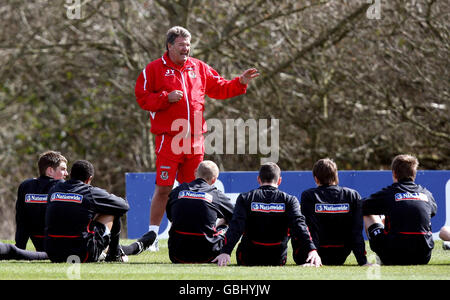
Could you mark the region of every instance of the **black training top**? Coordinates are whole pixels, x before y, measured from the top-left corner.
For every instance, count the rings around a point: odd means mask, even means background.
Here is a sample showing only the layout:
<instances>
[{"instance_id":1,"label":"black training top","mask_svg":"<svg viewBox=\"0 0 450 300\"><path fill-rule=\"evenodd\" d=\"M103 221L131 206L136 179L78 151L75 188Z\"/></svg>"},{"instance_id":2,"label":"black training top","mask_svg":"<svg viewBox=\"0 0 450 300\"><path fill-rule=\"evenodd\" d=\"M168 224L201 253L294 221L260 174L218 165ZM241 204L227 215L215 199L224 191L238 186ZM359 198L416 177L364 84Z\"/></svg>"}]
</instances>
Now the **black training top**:
<instances>
[{"instance_id":1,"label":"black training top","mask_svg":"<svg viewBox=\"0 0 450 300\"><path fill-rule=\"evenodd\" d=\"M48 191L56 184L63 181L61 180L56 180L47 176L39 176L41 177L26 180L21 183L18 189L16 205L16 232L15 239L17 248L25 249L28 239L31 237L37 251L44 251L43 246L43 242L38 244L35 243L36 239L43 239L45 235L45 213L47 205L47 201Z\"/></svg>"},{"instance_id":2,"label":"black training top","mask_svg":"<svg viewBox=\"0 0 450 300\"><path fill-rule=\"evenodd\" d=\"M403 180L388 186L364 199L362 207L364 215L385 215L385 234L392 238L396 238L400 236L403 239L418 239L422 240L422 244L430 249L434 248L434 244L432 236L431 219L437 212L437 205L431 193L425 188L416 184L410 180Z\"/></svg>"},{"instance_id":3,"label":"black training top","mask_svg":"<svg viewBox=\"0 0 450 300\"><path fill-rule=\"evenodd\" d=\"M242 235L242 242L250 242L257 245L269 245L280 244L287 248L287 243L289 239L288 233L295 238L297 238L305 248L311 250L316 249L311 239L306 225L304 216L300 213L299 203L297 198L284 192L273 186L265 185L246 193L240 194L237 199L233 217L226 235L225 244L221 252L230 254Z\"/></svg>"},{"instance_id":4,"label":"black training top","mask_svg":"<svg viewBox=\"0 0 450 300\"><path fill-rule=\"evenodd\" d=\"M367 263L363 233L362 203L360 194L356 191L352 189L335 185L323 185L318 187L309 189L303 192L301 196L301 211L305 218L313 240L316 247L323 248L343 247L352 250L356 258L359 265L363 265Z\"/></svg>"}]
</instances>

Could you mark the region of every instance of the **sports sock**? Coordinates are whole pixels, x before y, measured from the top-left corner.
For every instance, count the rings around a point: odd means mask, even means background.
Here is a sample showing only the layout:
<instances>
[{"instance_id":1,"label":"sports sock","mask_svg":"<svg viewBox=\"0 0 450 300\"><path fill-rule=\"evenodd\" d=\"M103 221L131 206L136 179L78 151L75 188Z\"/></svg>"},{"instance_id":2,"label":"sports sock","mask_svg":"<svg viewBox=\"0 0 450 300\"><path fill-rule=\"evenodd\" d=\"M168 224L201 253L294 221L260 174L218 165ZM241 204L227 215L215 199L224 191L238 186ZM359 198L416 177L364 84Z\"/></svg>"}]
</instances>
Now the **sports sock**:
<instances>
[{"instance_id":1,"label":"sports sock","mask_svg":"<svg viewBox=\"0 0 450 300\"><path fill-rule=\"evenodd\" d=\"M143 249L146 249L152 245L156 238L156 233L153 231L149 231L146 233L140 238L135 242L129 245L121 245L123 252L127 255L136 255L141 253ZM141 245L138 244L141 243Z\"/></svg>"},{"instance_id":2,"label":"sports sock","mask_svg":"<svg viewBox=\"0 0 450 300\"><path fill-rule=\"evenodd\" d=\"M128 245L121 245L123 251L125 255L135 255L139 253L140 252L140 248L137 242L133 242L132 244Z\"/></svg>"},{"instance_id":3,"label":"sports sock","mask_svg":"<svg viewBox=\"0 0 450 300\"><path fill-rule=\"evenodd\" d=\"M149 227L149 231L154 231L156 234L157 236L159 232L159 226L155 225L150 225Z\"/></svg>"},{"instance_id":4,"label":"sports sock","mask_svg":"<svg viewBox=\"0 0 450 300\"><path fill-rule=\"evenodd\" d=\"M118 255L119 253L119 244L120 236L121 224L120 220L117 216L114 221L111 229L109 235L110 233L110 240L109 245L108 256L112 256L114 257ZM106 226L104 228L108 229ZM106 235L106 231L105 229L105 233Z\"/></svg>"},{"instance_id":5,"label":"sports sock","mask_svg":"<svg viewBox=\"0 0 450 300\"><path fill-rule=\"evenodd\" d=\"M383 232L384 228L384 226L382 224L378 223L373 223L367 230L368 234L368 238L370 239L377 236L379 234Z\"/></svg>"}]
</instances>

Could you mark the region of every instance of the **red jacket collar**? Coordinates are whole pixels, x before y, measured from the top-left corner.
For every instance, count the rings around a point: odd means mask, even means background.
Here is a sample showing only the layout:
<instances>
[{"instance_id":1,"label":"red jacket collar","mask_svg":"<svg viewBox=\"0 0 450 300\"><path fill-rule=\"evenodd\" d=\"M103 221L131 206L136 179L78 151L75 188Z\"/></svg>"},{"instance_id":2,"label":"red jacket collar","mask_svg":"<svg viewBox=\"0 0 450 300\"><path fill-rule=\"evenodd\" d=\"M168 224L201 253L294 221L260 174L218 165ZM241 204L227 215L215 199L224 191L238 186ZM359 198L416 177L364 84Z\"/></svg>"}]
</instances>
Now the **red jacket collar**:
<instances>
[{"instance_id":1,"label":"red jacket collar","mask_svg":"<svg viewBox=\"0 0 450 300\"><path fill-rule=\"evenodd\" d=\"M183 66L178 65L173 62L170 58L168 54L168 51L166 51L162 57L162 61L164 65L166 65L171 68L179 70L183 69L187 67L190 67L194 65L190 57L189 56L186 62L185 62Z\"/></svg>"}]
</instances>

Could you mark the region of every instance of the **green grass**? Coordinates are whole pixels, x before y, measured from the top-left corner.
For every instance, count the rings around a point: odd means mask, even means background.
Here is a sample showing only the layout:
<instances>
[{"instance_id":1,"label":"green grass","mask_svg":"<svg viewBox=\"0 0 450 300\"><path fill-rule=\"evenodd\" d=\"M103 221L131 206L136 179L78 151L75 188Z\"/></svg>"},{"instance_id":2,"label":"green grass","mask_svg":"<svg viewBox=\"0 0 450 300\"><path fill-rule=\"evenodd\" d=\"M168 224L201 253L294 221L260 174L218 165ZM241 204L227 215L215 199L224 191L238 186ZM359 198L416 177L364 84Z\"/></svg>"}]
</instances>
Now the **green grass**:
<instances>
[{"instance_id":1,"label":"green grass","mask_svg":"<svg viewBox=\"0 0 450 300\"><path fill-rule=\"evenodd\" d=\"M443 251L441 242L437 240L431 261L428 265L420 266L397 266L359 267L354 256L350 255L344 266L324 266L320 268L303 267L295 265L291 257L291 249L289 249L288 261L286 266L278 267L240 267L236 265L236 261L233 252L231 265L220 268L213 264L190 264L184 265L172 264L168 257L167 240L161 240L159 252L145 252L137 256L129 256L129 263L97 263L74 265L65 263L55 264L48 261L34 261L30 262L18 261L0 261L0 280L18 280L71 279L78 279L76 275L79 274L79 279L95 279L106 280L110 279L139 280L350 280L365 280L370 279L393 280L450 280L450 251ZM374 259L373 254L367 244L368 260ZM122 244L129 244L134 240L123 240ZM27 249L34 250L30 242Z\"/></svg>"}]
</instances>

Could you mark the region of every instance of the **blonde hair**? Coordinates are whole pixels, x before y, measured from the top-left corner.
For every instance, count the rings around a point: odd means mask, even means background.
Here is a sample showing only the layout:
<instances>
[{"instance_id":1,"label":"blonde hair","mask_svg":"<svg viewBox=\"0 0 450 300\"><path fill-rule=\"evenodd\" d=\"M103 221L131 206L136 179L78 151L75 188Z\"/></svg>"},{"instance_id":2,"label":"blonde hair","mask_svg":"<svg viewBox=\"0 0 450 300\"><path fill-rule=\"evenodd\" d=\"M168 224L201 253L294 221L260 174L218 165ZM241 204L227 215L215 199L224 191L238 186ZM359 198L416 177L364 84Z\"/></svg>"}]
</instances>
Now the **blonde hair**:
<instances>
[{"instance_id":1,"label":"blonde hair","mask_svg":"<svg viewBox=\"0 0 450 300\"><path fill-rule=\"evenodd\" d=\"M219 169L217 165L212 161L208 160L203 160L199 165L196 171L196 177L199 178L206 179L204 180L209 181L219 176Z\"/></svg>"}]
</instances>

